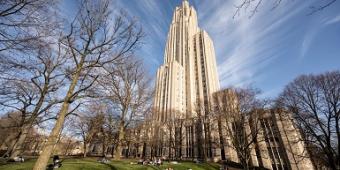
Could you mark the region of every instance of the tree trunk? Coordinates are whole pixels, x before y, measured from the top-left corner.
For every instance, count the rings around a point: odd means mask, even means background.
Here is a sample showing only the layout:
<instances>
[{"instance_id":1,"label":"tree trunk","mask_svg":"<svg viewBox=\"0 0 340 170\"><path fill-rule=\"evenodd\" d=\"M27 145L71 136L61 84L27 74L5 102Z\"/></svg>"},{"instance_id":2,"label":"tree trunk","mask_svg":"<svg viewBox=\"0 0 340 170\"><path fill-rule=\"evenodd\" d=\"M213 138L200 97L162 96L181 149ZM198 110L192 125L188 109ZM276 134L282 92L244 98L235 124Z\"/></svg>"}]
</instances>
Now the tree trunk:
<instances>
[{"instance_id":1,"label":"tree trunk","mask_svg":"<svg viewBox=\"0 0 340 170\"><path fill-rule=\"evenodd\" d=\"M248 163L245 163L244 168L245 170L249 170L249 166Z\"/></svg>"},{"instance_id":2,"label":"tree trunk","mask_svg":"<svg viewBox=\"0 0 340 170\"><path fill-rule=\"evenodd\" d=\"M5 141L1 146L1 148L5 146L9 147L8 148L7 151L1 156L4 157L10 155L11 155L11 154L13 150L14 146L18 140L20 136L20 133L17 134L13 136L15 137L8 137Z\"/></svg>"},{"instance_id":3,"label":"tree trunk","mask_svg":"<svg viewBox=\"0 0 340 170\"><path fill-rule=\"evenodd\" d=\"M112 147L111 150L111 157L114 158L114 153L115 149L114 145L110 146Z\"/></svg>"},{"instance_id":4,"label":"tree trunk","mask_svg":"<svg viewBox=\"0 0 340 170\"><path fill-rule=\"evenodd\" d=\"M130 155L130 143L128 141L127 147L128 145L127 152L125 154L125 158L128 158Z\"/></svg>"},{"instance_id":5,"label":"tree trunk","mask_svg":"<svg viewBox=\"0 0 340 170\"><path fill-rule=\"evenodd\" d=\"M172 152L171 154L172 148L171 150L172 146L171 147L172 143L172 127L168 128L170 129L169 138L169 157L172 161Z\"/></svg>"},{"instance_id":6,"label":"tree trunk","mask_svg":"<svg viewBox=\"0 0 340 170\"><path fill-rule=\"evenodd\" d=\"M105 157L106 155L106 150L107 148L105 142L103 142L102 145L102 156Z\"/></svg>"},{"instance_id":7,"label":"tree trunk","mask_svg":"<svg viewBox=\"0 0 340 170\"><path fill-rule=\"evenodd\" d=\"M69 149L71 144L71 141L69 141L65 150L64 155L67 156L68 154Z\"/></svg>"},{"instance_id":8,"label":"tree trunk","mask_svg":"<svg viewBox=\"0 0 340 170\"><path fill-rule=\"evenodd\" d=\"M205 160L205 150L204 152L205 146L204 148L205 143L203 137L204 134L203 133L202 121L199 117L196 123L196 132L195 136L196 136L197 151L197 155L198 159Z\"/></svg>"},{"instance_id":9,"label":"tree trunk","mask_svg":"<svg viewBox=\"0 0 340 170\"><path fill-rule=\"evenodd\" d=\"M242 165L244 170L249 170L249 166L248 161L243 158L240 158L240 162Z\"/></svg>"},{"instance_id":10,"label":"tree trunk","mask_svg":"<svg viewBox=\"0 0 340 170\"><path fill-rule=\"evenodd\" d=\"M334 159L333 154L330 153L328 154L327 155L329 165L331 168L331 169L335 170L339 167L336 166L340 166L338 165L340 164L336 165L337 164L335 160Z\"/></svg>"},{"instance_id":11,"label":"tree trunk","mask_svg":"<svg viewBox=\"0 0 340 170\"><path fill-rule=\"evenodd\" d=\"M36 155L38 155L37 151L39 147L40 141L37 141L35 145L33 154Z\"/></svg>"},{"instance_id":12,"label":"tree trunk","mask_svg":"<svg viewBox=\"0 0 340 170\"><path fill-rule=\"evenodd\" d=\"M41 95L37 104L33 111L31 116L28 121L27 124L23 124L21 128L21 133L20 131L19 137L17 141L13 147L13 151L10 156L10 158L13 158L17 156L22 152L23 152L24 147L23 146L26 139L28 133L31 127L33 127L35 121L39 114L40 113L38 113L42 106L45 99L45 96L48 90L49 81L48 77L44 84L43 89L41 93Z\"/></svg>"},{"instance_id":13,"label":"tree trunk","mask_svg":"<svg viewBox=\"0 0 340 170\"><path fill-rule=\"evenodd\" d=\"M43 90L41 93L41 97L40 97L38 102L32 113L32 114L27 123L22 125L19 135L15 144L13 145L12 145L10 157L12 159L22 153L24 148L23 145L26 139L28 133L30 129L33 125L38 115L38 113L42 106L45 99L45 94L47 93L49 82L47 79L44 85Z\"/></svg>"},{"instance_id":14,"label":"tree trunk","mask_svg":"<svg viewBox=\"0 0 340 170\"><path fill-rule=\"evenodd\" d=\"M219 117L218 124L218 128L219 138L221 151L220 155L221 153L221 160L226 160L224 146L224 140L223 136L222 127L221 117Z\"/></svg>"},{"instance_id":15,"label":"tree trunk","mask_svg":"<svg viewBox=\"0 0 340 170\"><path fill-rule=\"evenodd\" d=\"M144 141L142 151L142 157L141 158L145 159L146 155L146 143Z\"/></svg>"},{"instance_id":16,"label":"tree trunk","mask_svg":"<svg viewBox=\"0 0 340 170\"><path fill-rule=\"evenodd\" d=\"M337 155L335 152L335 159L338 160L336 163L337 168L340 168L340 143L339 145L340 137L340 130L339 117L340 113L338 111L336 114L337 116L335 117L336 125L335 123L336 127L336 131L338 140L337 149L338 147L338 151ZM337 110L336 106L334 106L334 110Z\"/></svg>"},{"instance_id":17,"label":"tree trunk","mask_svg":"<svg viewBox=\"0 0 340 170\"><path fill-rule=\"evenodd\" d=\"M119 131L118 140L116 148L115 155L114 159L116 160L120 160L120 158L122 151L122 141L124 137L125 133L124 135L124 121L122 120L119 127Z\"/></svg>"},{"instance_id":18,"label":"tree trunk","mask_svg":"<svg viewBox=\"0 0 340 170\"><path fill-rule=\"evenodd\" d=\"M6 136L6 138L4 142L0 145L0 148L7 147L9 148L14 145L14 142L16 142L19 136L19 132L18 134L12 132L11 134L10 132L9 136Z\"/></svg>"},{"instance_id":19,"label":"tree trunk","mask_svg":"<svg viewBox=\"0 0 340 170\"><path fill-rule=\"evenodd\" d=\"M17 156L21 153L23 152L23 145L24 143L30 128L30 125L25 125L27 126L23 126L21 131L18 137L16 142L14 144L11 149L12 149L11 153L10 154L10 159L12 159Z\"/></svg>"},{"instance_id":20,"label":"tree trunk","mask_svg":"<svg viewBox=\"0 0 340 170\"><path fill-rule=\"evenodd\" d=\"M44 147L34 166L33 170L45 170L49 159L52 153L54 147L58 140L58 137L61 132L65 119L65 118L68 113L70 102L75 88L78 82L79 78L83 65L85 57L82 57L81 61L77 67L76 74L72 77L72 81L69 88L64 100L62 107L58 115L58 117L54 127L48 138L47 142L46 142Z\"/></svg>"},{"instance_id":21,"label":"tree trunk","mask_svg":"<svg viewBox=\"0 0 340 170\"><path fill-rule=\"evenodd\" d=\"M83 150L84 151L83 155L84 159L87 155L87 143L85 142L84 141Z\"/></svg>"},{"instance_id":22,"label":"tree trunk","mask_svg":"<svg viewBox=\"0 0 340 170\"><path fill-rule=\"evenodd\" d=\"M52 153L54 147L57 142L59 134L60 134L65 118L68 111L69 105L69 103L68 102L64 102L58 118L56 123L50 135L47 140L43 149L34 166L33 170L45 170L49 159Z\"/></svg>"}]
</instances>

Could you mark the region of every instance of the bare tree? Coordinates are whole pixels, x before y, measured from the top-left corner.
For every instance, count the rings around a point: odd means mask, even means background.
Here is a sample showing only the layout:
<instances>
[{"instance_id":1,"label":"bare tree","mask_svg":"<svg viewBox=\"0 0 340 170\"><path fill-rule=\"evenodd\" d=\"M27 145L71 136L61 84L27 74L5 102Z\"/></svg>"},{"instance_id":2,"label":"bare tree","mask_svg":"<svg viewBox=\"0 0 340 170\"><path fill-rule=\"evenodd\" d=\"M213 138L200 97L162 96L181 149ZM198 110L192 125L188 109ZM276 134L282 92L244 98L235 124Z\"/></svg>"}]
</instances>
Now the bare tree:
<instances>
[{"instance_id":1,"label":"bare tree","mask_svg":"<svg viewBox=\"0 0 340 170\"><path fill-rule=\"evenodd\" d=\"M55 11L56 1L54 0L2 0L0 3L0 51L0 55L5 54L4 51L9 50L13 53L13 50L21 50L25 51L34 48L35 42L39 41L48 37L52 36L56 33L55 30L58 30L59 26L58 15L54 15L58 12ZM40 33L45 32L42 34Z\"/></svg>"},{"instance_id":2,"label":"bare tree","mask_svg":"<svg viewBox=\"0 0 340 170\"><path fill-rule=\"evenodd\" d=\"M69 82L61 108L57 115L57 120L54 127L42 152L35 164L33 170L39 170L44 169L52 152L53 148L57 141L57 137L60 132L66 116L68 115L71 104L84 97L89 97L85 93L91 88L98 78L101 72L100 70L107 65L117 62L127 54L133 52L138 45L143 34L141 29L137 26L135 21L132 21L122 15L116 16L111 15L110 6L109 1L87 1L85 0L81 2L80 10L75 19L71 24L69 28L69 33L62 38L62 45L70 51L70 55L69 60L66 64L68 74ZM114 21L110 20L114 17Z\"/></svg>"},{"instance_id":3,"label":"bare tree","mask_svg":"<svg viewBox=\"0 0 340 170\"><path fill-rule=\"evenodd\" d=\"M338 169L340 166L339 158L340 149L339 145L340 135L340 127L339 123L340 115L340 71L333 71L318 75L303 75L298 77L294 81L287 85L278 100L278 106L288 109L292 112L296 120L297 125L302 131L304 135L304 140L305 142L318 147L327 158L327 165L333 169Z\"/></svg>"},{"instance_id":4,"label":"bare tree","mask_svg":"<svg viewBox=\"0 0 340 170\"><path fill-rule=\"evenodd\" d=\"M102 92L111 105L112 109L112 114L118 116L119 121L118 130L118 143L115 149L115 159L120 159L122 148L122 142L125 135L125 131L128 126L133 126L136 121L143 119L145 115L149 110L150 106L150 100L152 96L149 86L149 79L141 66L141 62L136 60L131 57L127 60L125 60L120 64L116 65L112 65L105 68L108 74L104 76L99 80Z\"/></svg>"},{"instance_id":5,"label":"bare tree","mask_svg":"<svg viewBox=\"0 0 340 170\"><path fill-rule=\"evenodd\" d=\"M214 105L214 113L217 118L218 124L218 129L220 140L220 145L223 149L225 145L235 150L237 154L238 158L244 169L249 169L250 165L250 160L255 151L255 144L259 142L259 138L258 134L262 131L259 123L260 117L259 110L264 107L264 103L258 99L256 97L259 92L255 89L250 88L242 89L235 89L229 88L216 93L213 96L215 104ZM230 142L225 141L223 130L225 129L227 134L230 139ZM221 150L222 158L226 159L223 155L225 151Z\"/></svg>"},{"instance_id":6,"label":"bare tree","mask_svg":"<svg viewBox=\"0 0 340 170\"><path fill-rule=\"evenodd\" d=\"M145 159L148 155L149 153L150 155L150 157L153 158L158 140L156 132L157 132L156 130L158 126L157 124L156 126L154 119L151 117L153 117L154 109L153 111L152 109L151 114L148 114L143 122L141 130L141 142L143 146L142 147L142 151L141 158ZM150 153L147 152L149 146L150 150Z\"/></svg>"},{"instance_id":7,"label":"bare tree","mask_svg":"<svg viewBox=\"0 0 340 170\"><path fill-rule=\"evenodd\" d=\"M80 136L82 140L83 144L83 157L87 156L89 146L93 140L93 139L97 133L99 133L103 126L104 126L105 116L103 112L101 112L102 109L95 105L89 105L91 106L87 106L89 112L91 112L92 113L84 114L79 114L79 115L76 119L74 124L73 125L75 134Z\"/></svg>"},{"instance_id":8,"label":"bare tree","mask_svg":"<svg viewBox=\"0 0 340 170\"><path fill-rule=\"evenodd\" d=\"M117 135L118 133L119 117L116 115L112 114L112 110L108 109L105 114L106 115L106 119L103 130L105 131L104 136L105 134L106 147L111 147L109 148L111 149L106 151L111 152L106 154L111 154L112 157L114 157L114 148L118 143ZM108 106L109 108L109 105Z\"/></svg>"},{"instance_id":9,"label":"bare tree","mask_svg":"<svg viewBox=\"0 0 340 170\"><path fill-rule=\"evenodd\" d=\"M197 99L197 101L195 104L195 110L194 110L197 115L197 117L193 119L192 124L193 122L193 128L194 128L197 146L197 155L199 159L201 159L206 160L211 154L211 146L209 142L211 135L207 130L210 125L210 119L211 118L207 117L211 115L209 114L210 110L209 107L203 100Z\"/></svg>"},{"instance_id":10,"label":"bare tree","mask_svg":"<svg viewBox=\"0 0 340 170\"><path fill-rule=\"evenodd\" d=\"M182 121L181 119L174 117L176 116L171 117L171 115L166 122L164 122L162 130L163 130L163 134L167 134L165 135L164 136L164 142L167 143L168 151L169 151L168 156L168 157L171 161L173 158L179 158L177 154L176 153L176 149L177 145L176 140L176 129L178 128L177 124L181 121ZM175 113L179 111L172 110L171 112L173 112L170 114L177 115L177 114Z\"/></svg>"},{"instance_id":11,"label":"bare tree","mask_svg":"<svg viewBox=\"0 0 340 170\"><path fill-rule=\"evenodd\" d=\"M9 156L10 153L8 152L12 146L14 142L18 142L16 141L17 139L19 133L20 135L21 127L20 129L21 122L20 118L21 114L17 112L13 112L5 114L2 118L1 116L0 122L1 126L0 135L3 136L2 140L0 141L1 145L0 148L3 150L7 150L7 151L3 156ZM39 134L36 127L32 127L28 129L27 128L27 133L25 135L25 140L21 143L20 148L20 154L36 154L40 144L42 144L43 139L44 139L43 135Z\"/></svg>"},{"instance_id":12,"label":"bare tree","mask_svg":"<svg viewBox=\"0 0 340 170\"><path fill-rule=\"evenodd\" d=\"M0 135L5 137L0 139L0 143L1 143L0 147L1 149L8 148L11 146L11 142L15 139L16 135L18 134L20 121L20 113L14 112L10 112L1 116L0 121ZM7 153L6 152L3 156L7 156L5 154L9 154Z\"/></svg>"},{"instance_id":13,"label":"bare tree","mask_svg":"<svg viewBox=\"0 0 340 170\"><path fill-rule=\"evenodd\" d=\"M53 106L58 103L52 94L56 92L58 88L55 84L61 84L62 80L59 79L57 70L62 62L60 54L60 48L50 46L51 43L59 44L54 38L60 27L58 17L54 8L56 4L54 0L42 1L44 0L5 0L0 2L0 69L2 73L0 77L0 106L5 110L14 111L21 114L18 125L19 130L13 139L7 138L12 141L7 151L11 158L13 158L23 151L22 146L28 132L32 126L43 121L43 115L47 116L47 111Z\"/></svg>"},{"instance_id":14,"label":"bare tree","mask_svg":"<svg viewBox=\"0 0 340 170\"><path fill-rule=\"evenodd\" d=\"M0 58L0 67L6 70L0 77L0 84L2 85L0 89L0 106L8 110L12 110L20 114L18 128L20 129L8 150L8 154L10 154L12 158L18 155L22 151L21 147L25 139L30 128L37 124L52 118L54 117L49 115L49 110L54 106L62 102L56 95L63 82L61 68L61 66L65 60L63 58L60 45L55 49L49 45L42 43L39 48L31 52L29 56L24 56L20 58L9 56Z\"/></svg>"},{"instance_id":15,"label":"bare tree","mask_svg":"<svg viewBox=\"0 0 340 170\"><path fill-rule=\"evenodd\" d=\"M245 10L245 11L249 10L250 14L249 17L251 17L255 15L256 14L263 3L268 3L263 0L241 0L240 3L236 4L235 7L236 9L234 14L233 17L234 18L241 13L241 10ZM336 0L325 0L327 1L322 1L316 2L316 4L310 7L310 11L311 10L309 14L310 15L316 12L321 11L336 3L338 1ZM272 9L274 9L278 7L283 1L284 0L275 0L271 2L272 4Z\"/></svg>"},{"instance_id":16,"label":"bare tree","mask_svg":"<svg viewBox=\"0 0 340 170\"><path fill-rule=\"evenodd\" d=\"M150 137L153 135L152 130L153 121L155 121L151 118L152 114L151 115L149 111L145 116L143 121L139 123L138 124L136 129L138 130L138 133L136 137L135 138L135 145L137 152L137 156L141 158L145 158L147 155L147 147L151 147L151 149L154 145L154 138ZM141 153L138 151L141 150Z\"/></svg>"},{"instance_id":17,"label":"bare tree","mask_svg":"<svg viewBox=\"0 0 340 170\"><path fill-rule=\"evenodd\" d=\"M64 155L66 156L72 153L76 147L76 146L78 142L73 133L75 121L74 119L70 119L73 117L68 117L63 126L61 133L60 133L58 138L58 142L54 149L53 154L58 155Z\"/></svg>"}]
</instances>

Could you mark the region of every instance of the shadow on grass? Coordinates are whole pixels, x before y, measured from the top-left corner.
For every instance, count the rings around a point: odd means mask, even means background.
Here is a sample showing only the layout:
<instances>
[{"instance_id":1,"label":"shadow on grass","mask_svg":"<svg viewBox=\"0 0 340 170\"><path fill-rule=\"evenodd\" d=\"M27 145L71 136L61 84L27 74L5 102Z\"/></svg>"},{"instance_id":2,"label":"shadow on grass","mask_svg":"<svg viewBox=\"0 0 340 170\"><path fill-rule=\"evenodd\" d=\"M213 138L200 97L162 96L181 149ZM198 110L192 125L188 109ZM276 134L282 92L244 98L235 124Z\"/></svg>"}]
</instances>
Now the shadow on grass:
<instances>
[{"instance_id":1,"label":"shadow on grass","mask_svg":"<svg viewBox=\"0 0 340 170\"><path fill-rule=\"evenodd\" d=\"M112 170L119 170L117 168L110 164L103 164L107 166Z\"/></svg>"},{"instance_id":2,"label":"shadow on grass","mask_svg":"<svg viewBox=\"0 0 340 170\"><path fill-rule=\"evenodd\" d=\"M162 168L153 166L148 165L147 167L149 167L155 170L160 170Z\"/></svg>"},{"instance_id":3,"label":"shadow on grass","mask_svg":"<svg viewBox=\"0 0 340 170\"><path fill-rule=\"evenodd\" d=\"M219 169L220 167L219 166L215 166L209 163L205 163L197 165L203 167L201 168L210 169Z\"/></svg>"},{"instance_id":4,"label":"shadow on grass","mask_svg":"<svg viewBox=\"0 0 340 170\"><path fill-rule=\"evenodd\" d=\"M65 157L61 159L62 163L61 169L72 170L70 169L77 170L85 170L83 169L92 170L133 170L159 170L171 167L172 168L178 170L186 170L190 168L194 169L215 170L219 169L219 165L215 164L205 163L197 164L190 161L184 161L179 163L179 165L171 164L167 162L160 166L132 164L131 162L136 162L136 160L126 160L116 161L112 160L108 163L102 163L98 162L95 158L81 158L83 157L78 158L70 157L72 158ZM13 166L7 162L4 167L0 165L0 170L26 170L31 169L34 163L35 159L26 162L21 166ZM52 163L51 159L48 163ZM16 162L12 164L17 164Z\"/></svg>"}]
</instances>

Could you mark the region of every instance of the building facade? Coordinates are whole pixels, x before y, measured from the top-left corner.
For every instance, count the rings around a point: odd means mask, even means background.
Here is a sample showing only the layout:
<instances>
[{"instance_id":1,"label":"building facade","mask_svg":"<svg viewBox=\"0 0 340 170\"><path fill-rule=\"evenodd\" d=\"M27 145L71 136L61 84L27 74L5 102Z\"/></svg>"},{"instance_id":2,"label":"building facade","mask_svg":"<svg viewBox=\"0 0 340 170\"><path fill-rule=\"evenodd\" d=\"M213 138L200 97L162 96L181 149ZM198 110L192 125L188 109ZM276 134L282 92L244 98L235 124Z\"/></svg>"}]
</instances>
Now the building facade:
<instances>
[{"instance_id":1,"label":"building facade","mask_svg":"<svg viewBox=\"0 0 340 170\"><path fill-rule=\"evenodd\" d=\"M176 8L173 15L173 19L169 30L164 57L164 64L157 70L156 89L154 103L154 120L161 122L165 122L171 119L179 119L197 117L198 109L203 110L208 109L211 98L211 94L219 90L219 83L216 66L215 54L212 41L207 33L198 27L197 16L195 9L191 6L187 0L183 0L181 6Z\"/></svg>"},{"instance_id":2,"label":"building facade","mask_svg":"<svg viewBox=\"0 0 340 170\"><path fill-rule=\"evenodd\" d=\"M154 125L153 138L157 140L158 145L151 151L152 155L160 156L190 158L194 158L202 159L207 156L212 158L212 146L211 133L209 132L210 122L207 122L208 112L211 108L212 98L212 94L220 89L217 71L215 53L213 43L207 32L199 28L198 24L196 11L193 6L190 6L188 0L183 0L181 5L175 9L169 31L166 44L164 56L164 64L158 69L157 74L153 114ZM196 144L200 147L192 147Z\"/></svg>"},{"instance_id":3,"label":"building facade","mask_svg":"<svg viewBox=\"0 0 340 170\"><path fill-rule=\"evenodd\" d=\"M230 89L219 91L220 88L217 71L215 53L212 40L207 33L198 26L197 15L194 7L189 5L188 0L183 0L181 5L175 9L169 31L164 56L164 64L158 69L157 74L153 113L151 126L147 130L147 138L142 145L141 157L165 157L171 159L185 159L224 160L238 163L240 155L233 145L233 135L239 135L237 131L232 128L238 120L236 113L238 102L234 91ZM294 126L293 120L288 112L273 109L260 112L258 125L260 130L249 152L251 166L263 167L269 169L314 169L307 153L299 131ZM242 133L249 134L254 134L254 125L249 117L244 127L242 124ZM216 105L225 112L234 113L227 121L222 120L216 112ZM222 98L214 98L215 94L226 93Z\"/></svg>"},{"instance_id":4,"label":"building facade","mask_svg":"<svg viewBox=\"0 0 340 170\"><path fill-rule=\"evenodd\" d=\"M279 108L273 109L253 109L250 111L245 113L241 113L241 110L245 110L245 107L241 108L239 99L234 89L229 88L219 91L212 95L215 102L214 114L216 114L217 129L219 137L219 146L217 155L224 159L234 162L240 162L239 158L246 155L240 155L240 148L247 148L245 152L248 152L249 164L256 167L263 167L269 169L288 169L301 170L314 169L313 165L307 150L307 147L303 141L299 129L295 127L294 120L291 113ZM238 137L244 133L244 137ZM241 140L247 139L246 142Z\"/></svg>"}]
</instances>

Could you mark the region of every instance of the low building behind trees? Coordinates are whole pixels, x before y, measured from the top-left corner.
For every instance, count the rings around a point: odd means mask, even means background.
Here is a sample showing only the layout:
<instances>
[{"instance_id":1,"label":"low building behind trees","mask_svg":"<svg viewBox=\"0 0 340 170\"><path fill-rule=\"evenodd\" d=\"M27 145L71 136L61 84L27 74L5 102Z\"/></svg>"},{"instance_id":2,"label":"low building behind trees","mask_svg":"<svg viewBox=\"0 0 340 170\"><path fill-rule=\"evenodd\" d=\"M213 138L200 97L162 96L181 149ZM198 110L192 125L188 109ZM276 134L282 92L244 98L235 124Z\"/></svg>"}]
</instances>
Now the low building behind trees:
<instances>
[{"instance_id":1,"label":"low building behind trees","mask_svg":"<svg viewBox=\"0 0 340 170\"><path fill-rule=\"evenodd\" d=\"M9 150L14 143L17 142L19 134L18 126L20 119L15 112L12 112L7 114L0 118L0 122L1 126L0 135L2 136L1 140L0 153L2 157L7 157L11 154L11 150ZM28 130L27 136L23 144L19 149L19 155L30 156L35 156L40 154L45 143L48 137L38 127L34 126ZM54 148L54 154L61 155L78 155L83 153L82 149L81 144L77 139L63 135L61 135L57 144Z\"/></svg>"}]
</instances>

